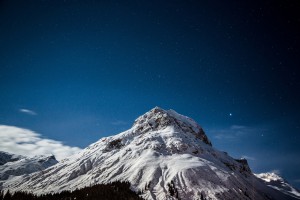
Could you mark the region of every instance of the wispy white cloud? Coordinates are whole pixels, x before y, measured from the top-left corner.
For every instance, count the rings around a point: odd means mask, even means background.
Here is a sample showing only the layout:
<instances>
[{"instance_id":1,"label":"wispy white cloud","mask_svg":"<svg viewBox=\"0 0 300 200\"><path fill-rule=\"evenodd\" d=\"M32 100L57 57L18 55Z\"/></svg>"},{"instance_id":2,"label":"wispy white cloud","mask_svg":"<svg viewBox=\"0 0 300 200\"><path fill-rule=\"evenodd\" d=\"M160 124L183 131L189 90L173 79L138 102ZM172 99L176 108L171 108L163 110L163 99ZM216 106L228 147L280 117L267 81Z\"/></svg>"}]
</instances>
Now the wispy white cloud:
<instances>
[{"instance_id":1,"label":"wispy white cloud","mask_svg":"<svg viewBox=\"0 0 300 200\"><path fill-rule=\"evenodd\" d=\"M42 138L40 134L30 130L17 127L14 126L0 125L0 150L21 155L29 156L40 155L44 155L51 154L55 155L56 159L61 160L68 156L76 153L80 151L81 149L77 147L73 147L65 145L60 141L49 139Z\"/></svg>"},{"instance_id":2,"label":"wispy white cloud","mask_svg":"<svg viewBox=\"0 0 300 200\"><path fill-rule=\"evenodd\" d=\"M127 125L127 122L121 120L117 120L112 122L111 123L111 124L116 126Z\"/></svg>"},{"instance_id":3,"label":"wispy white cloud","mask_svg":"<svg viewBox=\"0 0 300 200\"><path fill-rule=\"evenodd\" d=\"M37 115L37 113L31 110L23 108L24 109L19 109L20 112L30 115Z\"/></svg>"},{"instance_id":4,"label":"wispy white cloud","mask_svg":"<svg viewBox=\"0 0 300 200\"><path fill-rule=\"evenodd\" d=\"M241 158L248 160L254 161L255 160L256 160L254 157L245 155L242 155Z\"/></svg>"},{"instance_id":5,"label":"wispy white cloud","mask_svg":"<svg viewBox=\"0 0 300 200\"><path fill-rule=\"evenodd\" d=\"M240 137L251 134L256 134L261 132L265 130L261 128L260 128L244 126L240 125L232 125L231 127L225 128L215 129L209 130L210 135L212 135L215 139L222 140L238 140Z\"/></svg>"},{"instance_id":6,"label":"wispy white cloud","mask_svg":"<svg viewBox=\"0 0 300 200\"><path fill-rule=\"evenodd\" d=\"M274 169L269 172L274 173L276 173L274 174L280 175L281 173L279 169Z\"/></svg>"}]
</instances>

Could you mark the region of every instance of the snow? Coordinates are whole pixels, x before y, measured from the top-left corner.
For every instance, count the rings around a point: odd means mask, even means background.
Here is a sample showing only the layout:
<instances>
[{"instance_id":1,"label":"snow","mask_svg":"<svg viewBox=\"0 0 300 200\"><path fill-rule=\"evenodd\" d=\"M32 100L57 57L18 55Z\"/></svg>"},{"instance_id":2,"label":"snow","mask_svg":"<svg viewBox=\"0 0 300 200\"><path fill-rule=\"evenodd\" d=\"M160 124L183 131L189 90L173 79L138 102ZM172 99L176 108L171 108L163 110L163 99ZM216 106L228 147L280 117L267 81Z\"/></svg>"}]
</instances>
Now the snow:
<instances>
[{"instance_id":1,"label":"snow","mask_svg":"<svg viewBox=\"0 0 300 200\"><path fill-rule=\"evenodd\" d=\"M277 174L273 172L266 172L268 173L264 173L256 174L254 175L266 182L268 186L288 195L289 195L298 199L300 199L300 192L292 186L290 184Z\"/></svg>"},{"instance_id":2,"label":"snow","mask_svg":"<svg viewBox=\"0 0 300 200\"><path fill-rule=\"evenodd\" d=\"M24 156L12 154L7 152L0 151L0 165L3 165L8 162L16 161L20 159L24 158Z\"/></svg>"},{"instance_id":3,"label":"snow","mask_svg":"<svg viewBox=\"0 0 300 200\"><path fill-rule=\"evenodd\" d=\"M228 155L213 148L210 142L202 129L194 120L179 114L172 110L166 110L156 107L136 119L132 128L117 135L101 139L80 152L46 169L29 174L10 178L3 183L2 187L11 191L29 191L39 194L47 192L59 192L65 190L72 190L100 183L106 183L114 181L129 181L133 190L142 192L142 196L148 200L176 199L169 192L169 184L173 183L181 199L199 199L203 196L208 199L267 199L271 197L275 199L286 199L285 195L267 186L258 178L252 174L246 162L234 159Z\"/></svg>"},{"instance_id":4,"label":"snow","mask_svg":"<svg viewBox=\"0 0 300 200\"><path fill-rule=\"evenodd\" d=\"M0 152L1 165L0 166L0 188L3 183L5 183L8 178L10 182L11 181L16 179L14 178L22 175L31 174L31 173L43 170L58 163L58 161L52 155L48 156L41 156L27 157L19 155L12 154L5 152Z\"/></svg>"},{"instance_id":5,"label":"snow","mask_svg":"<svg viewBox=\"0 0 300 200\"><path fill-rule=\"evenodd\" d=\"M275 173L271 172L266 172L268 173L255 174L258 178L262 179L267 182L276 181L284 182L283 181L283 180L280 176Z\"/></svg>"}]
</instances>

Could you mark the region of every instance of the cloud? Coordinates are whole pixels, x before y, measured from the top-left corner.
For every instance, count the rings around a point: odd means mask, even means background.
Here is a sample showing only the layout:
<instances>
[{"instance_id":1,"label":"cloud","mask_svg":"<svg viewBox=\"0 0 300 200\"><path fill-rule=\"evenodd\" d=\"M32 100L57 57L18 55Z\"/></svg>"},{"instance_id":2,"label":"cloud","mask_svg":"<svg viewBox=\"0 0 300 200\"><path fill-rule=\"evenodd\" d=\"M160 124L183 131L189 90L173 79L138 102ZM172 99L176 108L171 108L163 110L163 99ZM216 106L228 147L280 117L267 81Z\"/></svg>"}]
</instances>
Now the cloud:
<instances>
[{"instance_id":1,"label":"cloud","mask_svg":"<svg viewBox=\"0 0 300 200\"><path fill-rule=\"evenodd\" d=\"M127 122L121 120L117 120L110 123L113 125L118 126L127 125Z\"/></svg>"},{"instance_id":2,"label":"cloud","mask_svg":"<svg viewBox=\"0 0 300 200\"><path fill-rule=\"evenodd\" d=\"M274 173L276 173L274 174L280 175L281 173L279 169L273 169L273 170L269 172Z\"/></svg>"},{"instance_id":3,"label":"cloud","mask_svg":"<svg viewBox=\"0 0 300 200\"><path fill-rule=\"evenodd\" d=\"M228 128L216 129L209 130L210 135L213 135L214 138L220 140L231 140L229 141L237 140L243 136L251 134L256 134L261 132L265 130L261 128L258 128L239 125L233 125Z\"/></svg>"},{"instance_id":4,"label":"cloud","mask_svg":"<svg viewBox=\"0 0 300 200\"><path fill-rule=\"evenodd\" d=\"M244 159L253 161L256 160L255 158L250 156L244 155L242 155L241 158Z\"/></svg>"},{"instance_id":5,"label":"cloud","mask_svg":"<svg viewBox=\"0 0 300 200\"><path fill-rule=\"evenodd\" d=\"M19 109L20 112L30 115L37 115L37 113L31 110L27 109Z\"/></svg>"},{"instance_id":6,"label":"cloud","mask_svg":"<svg viewBox=\"0 0 300 200\"><path fill-rule=\"evenodd\" d=\"M40 155L44 155L53 154L57 160L61 160L67 157L80 151L81 149L77 147L73 147L65 145L60 141L49 139L42 138L40 134L30 130L17 127L14 126L0 125L0 150L21 155L29 156Z\"/></svg>"}]
</instances>

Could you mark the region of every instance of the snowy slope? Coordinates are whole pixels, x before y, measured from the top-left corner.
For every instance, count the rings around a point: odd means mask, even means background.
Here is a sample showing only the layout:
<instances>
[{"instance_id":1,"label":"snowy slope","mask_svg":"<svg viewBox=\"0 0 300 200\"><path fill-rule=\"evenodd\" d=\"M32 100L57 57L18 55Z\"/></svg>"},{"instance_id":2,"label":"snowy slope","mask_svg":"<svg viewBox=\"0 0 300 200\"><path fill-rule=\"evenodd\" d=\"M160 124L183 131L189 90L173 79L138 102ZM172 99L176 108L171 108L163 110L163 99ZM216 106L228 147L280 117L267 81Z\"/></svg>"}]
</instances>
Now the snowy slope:
<instances>
[{"instance_id":1,"label":"snowy slope","mask_svg":"<svg viewBox=\"0 0 300 200\"><path fill-rule=\"evenodd\" d=\"M11 154L7 152L0 151L0 166L6 164L4 163L16 161L20 159L25 158L23 156L14 154Z\"/></svg>"},{"instance_id":2,"label":"snowy slope","mask_svg":"<svg viewBox=\"0 0 300 200\"><path fill-rule=\"evenodd\" d=\"M11 154L6 152L0 151L0 183L0 187L4 181L8 179L12 179L16 176L19 176L32 173L34 172L43 170L58 163L54 156L41 156L27 157L19 155Z\"/></svg>"},{"instance_id":3,"label":"snowy slope","mask_svg":"<svg viewBox=\"0 0 300 200\"><path fill-rule=\"evenodd\" d=\"M7 180L3 185L3 189L32 191L39 194L46 192L55 192L80 188L98 183L105 183L119 180L130 181L133 190L142 192L143 197L150 200L175 199L202 199L284 199L293 199L265 185L262 181L252 174L246 160L236 160L226 154L213 148L209 140L202 129L194 120L179 114L172 110L166 110L156 107L135 120L131 129L114 136L103 138L77 154L61 161L57 164L42 171L16 178Z\"/></svg>"},{"instance_id":4,"label":"snowy slope","mask_svg":"<svg viewBox=\"0 0 300 200\"><path fill-rule=\"evenodd\" d=\"M281 177L275 173L271 172L267 173L263 173L257 174L254 175L256 176L264 181L268 186L280 191L295 198L300 199L300 191L299 191L292 186L285 180Z\"/></svg>"}]
</instances>

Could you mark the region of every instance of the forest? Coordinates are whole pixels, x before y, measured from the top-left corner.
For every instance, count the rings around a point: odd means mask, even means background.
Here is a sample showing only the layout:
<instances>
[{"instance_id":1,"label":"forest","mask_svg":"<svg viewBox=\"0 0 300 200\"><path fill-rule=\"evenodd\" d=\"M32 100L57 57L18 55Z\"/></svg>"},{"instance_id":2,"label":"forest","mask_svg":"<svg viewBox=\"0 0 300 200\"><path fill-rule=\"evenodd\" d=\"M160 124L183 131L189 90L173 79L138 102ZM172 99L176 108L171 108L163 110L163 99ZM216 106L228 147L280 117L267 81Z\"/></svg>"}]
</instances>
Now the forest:
<instances>
[{"instance_id":1,"label":"forest","mask_svg":"<svg viewBox=\"0 0 300 200\"><path fill-rule=\"evenodd\" d=\"M121 200L119 199L126 200L144 200L139 195L130 189L130 182L122 182L116 181L118 182L114 182L107 184L99 184L92 186L79 189L72 191L64 191L59 193L51 194L51 193L38 196L31 193L19 191L19 192L12 193L8 191L4 193L5 192L0 191L0 200Z\"/></svg>"}]
</instances>

